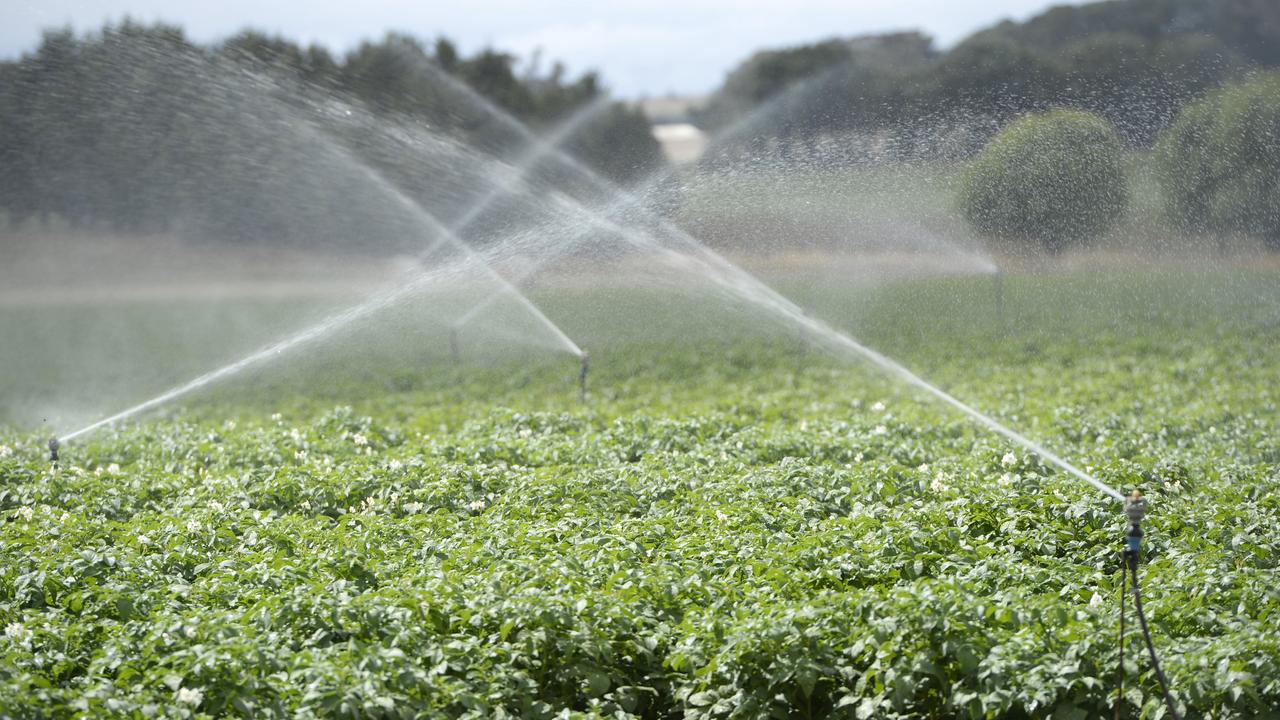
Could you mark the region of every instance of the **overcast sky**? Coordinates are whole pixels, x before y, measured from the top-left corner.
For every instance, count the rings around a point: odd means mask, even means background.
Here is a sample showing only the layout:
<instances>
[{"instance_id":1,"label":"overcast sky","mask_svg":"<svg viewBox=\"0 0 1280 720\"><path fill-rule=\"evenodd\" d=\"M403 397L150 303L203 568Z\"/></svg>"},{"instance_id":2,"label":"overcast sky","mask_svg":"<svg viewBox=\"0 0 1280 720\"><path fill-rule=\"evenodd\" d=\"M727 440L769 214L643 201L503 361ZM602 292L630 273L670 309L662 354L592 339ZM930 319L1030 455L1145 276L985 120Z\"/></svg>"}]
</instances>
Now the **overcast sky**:
<instances>
[{"instance_id":1,"label":"overcast sky","mask_svg":"<svg viewBox=\"0 0 1280 720\"><path fill-rule=\"evenodd\" d=\"M1056 3L1044 0L451 0L103 0L0 0L0 57L12 58L35 47L42 29L71 24L78 32L99 28L105 20L117 21L127 15L145 21L163 20L183 26L192 38L204 42L219 39L247 26L279 34L303 42L318 42L340 52L392 29L428 38L443 34L455 39L465 51L491 46L527 57L540 48L546 58L563 60L573 72L598 68L615 94L626 97L705 93L716 87L732 66L755 50L832 37L917 28L933 36L944 48L974 30L1008 17L1022 19Z\"/></svg>"}]
</instances>

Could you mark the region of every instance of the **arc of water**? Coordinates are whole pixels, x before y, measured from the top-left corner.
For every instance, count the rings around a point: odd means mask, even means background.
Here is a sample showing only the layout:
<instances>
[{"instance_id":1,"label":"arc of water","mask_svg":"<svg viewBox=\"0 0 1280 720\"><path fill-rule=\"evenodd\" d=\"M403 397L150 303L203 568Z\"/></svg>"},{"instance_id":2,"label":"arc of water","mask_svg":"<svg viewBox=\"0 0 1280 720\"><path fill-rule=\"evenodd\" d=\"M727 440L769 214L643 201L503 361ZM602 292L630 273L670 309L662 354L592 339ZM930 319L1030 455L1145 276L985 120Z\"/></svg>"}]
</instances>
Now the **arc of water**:
<instances>
[{"instance_id":1,"label":"arc of water","mask_svg":"<svg viewBox=\"0 0 1280 720\"><path fill-rule=\"evenodd\" d=\"M981 425L1021 446L1075 477L1089 484L1111 498L1121 502L1125 500L1124 495L1077 467L1028 437L998 422L917 375L896 361L858 342L849 336L817 320L804 315L792 319L827 341L836 343L840 347L870 361L877 366L955 408Z\"/></svg>"},{"instance_id":2,"label":"arc of water","mask_svg":"<svg viewBox=\"0 0 1280 720\"><path fill-rule=\"evenodd\" d=\"M718 133L712 145L721 144L738 136L758 123L773 110L778 102L809 96L836 72L833 68L787 88L749 113L739 118ZM635 200L646 196L662 183L670 179L675 174L675 165L665 163L646 177L644 181L627 195L620 196L598 213L609 218L623 207L632 204ZM453 323L454 327L463 327L498 300L498 293L489 293L466 311ZM566 247L558 254L543 254L510 281L518 287L527 279L533 276L547 264L570 248ZM604 226L627 238L627 233L622 228ZM589 231L578 236L577 241L584 240L591 235ZM600 226L593 214L589 224Z\"/></svg>"},{"instance_id":3,"label":"arc of water","mask_svg":"<svg viewBox=\"0 0 1280 720\"><path fill-rule=\"evenodd\" d=\"M501 291L509 294L533 317L573 354L581 356L583 351L523 293L508 281L480 256L451 229L443 224L420 204L410 198L375 170L352 158L369 179L398 202L412 215L450 245L464 254L468 261L477 262L484 272L497 282Z\"/></svg>"},{"instance_id":4,"label":"arc of water","mask_svg":"<svg viewBox=\"0 0 1280 720\"><path fill-rule=\"evenodd\" d=\"M793 101L811 96L833 76L838 68L832 68L789 86L718 132L709 145L708 150L742 135L774 111L779 103ZM661 184L672 178L676 170L674 165L665 163L647 176L641 184L631 190L629 195L621 195L598 213L603 216L611 217L626 207L645 197ZM576 241L569 247L562 247L559 254L544 254L523 269L511 282L518 286L560 255L577 245ZM498 300L499 293L489 293L466 311L453 323L455 327L463 327ZM625 238L630 236L625 230L611 223L603 226ZM589 231L577 236L579 242L589 237ZM589 224L601 226L593 213ZM561 206L567 206L570 201L566 197Z\"/></svg>"},{"instance_id":5,"label":"arc of water","mask_svg":"<svg viewBox=\"0 0 1280 720\"><path fill-rule=\"evenodd\" d=\"M408 281L392 291L380 294L328 316L321 321L255 351L237 361L203 374L149 399L58 438L60 443L65 443L161 406L185 395L273 358L284 352L304 345L402 302L422 289L435 275L429 271L419 271ZM438 237L418 256L426 259L448 242L455 243L470 259L479 261L509 293L564 345L581 358L584 351L522 293L494 270L467 245L457 237L457 230L446 227L365 164L350 158L379 185L392 191L399 202L411 205L411 212L435 230ZM530 143L515 167L522 175L609 103L602 97L574 115L549 134L546 142ZM489 191L467 211L456 226L463 230L512 187L509 181L502 189ZM305 124L304 130L314 135L314 129Z\"/></svg>"},{"instance_id":6,"label":"arc of water","mask_svg":"<svg viewBox=\"0 0 1280 720\"><path fill-rule=\"evenodd\" d=\"M553 131L535 143L527 143L527 149L512 164L511 171L505 175L463 213L452 225L453 231L461 236L495 202L502 197L511 193L537 163L547 157L553 148L558 148L590 121L595 119L602 111L610 106L612 101L606 95L600 95L557 126Z\"/></svg>"},{"instance_id":7,"label":"arc of water","mask_svg":"<svg viewBox=\"0 0 1280 720\"><path fill-rule=\"evenodd\" d=\"M201 388L273 358L284 352L307 344L400 302L425 286L434 276L420 275L395 289L333 314L315 324L259 349L239 360L204 374L170 389L155 397L58 438L61 444L158 407Z\"/></svg>"},{"instance_id":8,"label":"arc of water","mask_svg":"<svg viewBox=\"0 0 1280 720\"><path fill-rule=\"evenodd\" d=\"M810 97L825 85L839 68L831 68L789 86L718 132L708 150L742 135L760 122L777 108L778 104ZM631 190L629 194L622 194L598 213L588 213L588 224L608 229L625 238L630 237L626 230L612 223L602 224L597 216L611 217L624 208L633 204L653 191L656 187L672 178L675 173L675 165L666 163L648 175L641 184ZM517 287L547 264L578 244L574 242L570 247L561 247L561 253L553 254L545 253L510 280ZM498 299L499 293L489 293L466 311L454 323L454 327L462 327L494 303ZM591 236L589 231L577 236L579 242ZM568 207L571 202L568 198L562 198L561 207Z\"/></svg>"},{"instance_id":9,"label":"arc of water","mask_svg":"<svg viewBox=\"0 0 1280 720\"><path fill-rule=\"evenodd\" d=\"M499 289L481 301L486 306L493 303L499 294L508 294L572 352L581 357L583 350L539 309L517 286L497 272L460 238L496 201L512 192L532 168L611 104L607 96L601 95L577 111L550 133L536 142L526 142L527 149L512 165L511 170L478 199L450 226L446 227L417 202L412 200L372 168L360 163L378 184L384 187L414 214L428 223L436 232L441 233L470 258L479 260L484 268L499 284ZM454 327L462 326L463 321L455 321ZM423 259L429 255L429 251L420 255ZM467 315L473 315L474 305Z\"/></svg>"},{"instance_id":10,"label":"arc of water","mask_svg":"<svg viewBox=\"0 0 1280 720\"><path fill-rule=\"evenodd\" d=\"M1114 500L1124 502L1122 494L1031 439L998 422L925 380L899 363L861 343L844 333L808 317L799 307L747 272L704 245L666 219L655 215L633 198L632 205L655 221L665 236L689 248L708 268L718 271L717 280L747 300L770 310L785 320L805 326L829 341L952 406L979 424L1019 445L1073 476L1089 484ZM442 72L438 72L442 79L531 142L538 141L531 131L518 120L464 84ZM607 192L625 198L629 193L596 173L575 158L552 147L558 161Z\"/></svg>"}]
</instances>

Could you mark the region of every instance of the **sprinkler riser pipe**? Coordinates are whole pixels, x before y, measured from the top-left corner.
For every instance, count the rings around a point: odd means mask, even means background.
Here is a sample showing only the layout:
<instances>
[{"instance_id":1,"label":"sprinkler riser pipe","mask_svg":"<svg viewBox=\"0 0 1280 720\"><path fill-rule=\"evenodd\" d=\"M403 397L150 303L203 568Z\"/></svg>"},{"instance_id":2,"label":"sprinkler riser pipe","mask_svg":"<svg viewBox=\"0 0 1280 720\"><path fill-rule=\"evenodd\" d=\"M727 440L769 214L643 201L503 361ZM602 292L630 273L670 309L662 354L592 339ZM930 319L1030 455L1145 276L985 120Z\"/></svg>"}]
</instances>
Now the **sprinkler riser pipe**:
<instances>
[{"instance_id":1,"label":"sprinkler riser pipe","mask_svg":"<svg viewBox=\"0 0 1280 720\"><path fill-rule=\"evenodd\" d=\"M1005 300L1004 274L1002 270L997 269L994 274L993 278L997 319L1002 329L1005 325L1006 319Z\"/></svg>"},{"instance_id":2,"label":"sprinkler riser pipe","mask_svg":"<svg viewBox=\"0 0 1280 720\"><path fill-rule=\"evenodd\" d=\"M1143 531L1139 526L1133 525L1128 530L1125 541L1126 553L1136 557L1140 554L1141 548L1141 542L1143 535Z\"/></svg>"},{"instance_id":3,"label":"sprinkler riser pipe","mask_svg":"<svg viewBox=\"0 0 1280 720\"><path fill-rule=\"evenodd\" d=\"M590 356L588 352L584 351L580 357L579 388L580 401L585 402L587 389L587 379L589 371Z\"/></svg>"},{"instance_id":4,"label":"sprinkler riser pipe","mask_svg":"<svg viewBox=\"0 0 1280 720\"><path fill-rule=\"evenodd\" d=\"M1124 509L1129 521L1129 525L1125 538L1125 554L1130 563L1136 563L1139 558L1141 550L1141 541L1144 534L1141 525L1149 508L1146 499L1136 489L1131 495L1125 498Z\"/></svg>"},{"instance_id":5,"label":"sprinkler riser pipe","mask_svg":"<svg viewBox=\"0 0 1280 720\"><path fill-rule=\"evenodd\" d=\"M61 443L58 438L54 437L48 441L48 448L50 452L50 462L56 464L59 460L59 451Z\"/></svg>"}]
</instances>

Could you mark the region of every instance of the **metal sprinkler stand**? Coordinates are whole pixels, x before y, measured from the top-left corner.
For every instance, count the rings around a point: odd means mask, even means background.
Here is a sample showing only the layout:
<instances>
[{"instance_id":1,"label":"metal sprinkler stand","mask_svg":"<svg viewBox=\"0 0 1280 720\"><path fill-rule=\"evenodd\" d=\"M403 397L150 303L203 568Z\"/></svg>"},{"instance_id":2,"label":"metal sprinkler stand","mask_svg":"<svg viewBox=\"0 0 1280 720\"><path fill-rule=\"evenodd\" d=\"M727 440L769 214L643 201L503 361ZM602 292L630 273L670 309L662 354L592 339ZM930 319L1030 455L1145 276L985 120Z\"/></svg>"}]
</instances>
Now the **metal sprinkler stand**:
<instances>
[{"instance_id":1,"label":"metal sprinkler stand","mask_svg":"<svg viewBox=\"0 0 1280 720\"><path fill-rule=\"evenodd\" d=\"M802 326L797 329L796 362L796 368L792 378L793 385L804 370L807 357L808 344L808 338L804 327Z\"/></svg>"},{"instance_id":2,"label":"metal sprinkler stand","mask_svg":"<svg viewBox=\"0 0 1280 720\"><path fill-rule=\"evenodd\" d=\"M50 453L50 462L56 464L59 462L59 456L60 442L57 437L53 437L48 442L48 446Z\"/></svg>"},{"instance_id":3,"label":"metal sprinkler stand","mask_svg":"<svg viewBox=\"0 0 1280 720\"><path fill-rule=\"evenodd\" d=\"M1124 509L1130 523L1127 531L1124 554L1126 563L1129 567L1136 567L1140 557L1142 533L1141 523L1145 518L1147 507L1147 501L1138 490L1134 490L1132 494L1124 500Z\"/></svg>"},{"instance_id":4,"label":"metal sprinkler stand","mask_svg":"<svg viewBox=\"0 0 1280 720\"><path fill-rule=\"evenodd\" d=\"M993 279L997 320L1002 329L1006 328L1004 274L1002 269L996 268Z\"/></svg>"},{"instance_id":5,"label":"metal sprinkler stand","mask_svg":"<svg viewBox=\"0 0 1280 720\"><path fill-rule=\"evenodd\" d=\"M579 387L579 394L581 403L586 401L587 383L587 379L589 371L589 366L590 354L586 351L582 351L580 358Z\"/></svg>"},{"instance_id":6,"label":"metal sprinkler stand","mask_svg":"<svg viewBox=\"0 0 1280 720\"><path fill-rule=\"evenodd\" d=\"M1126 572L1131 580L1134 605L1153 670L1160 686L1168 715L1175 720L1182 720L1157 655L1143 607L1138 571L1143 533L1141 526L1148 508L1147 501L1139 491L1135 490L1124 501L1124 510L1129 520L1129 526L1126 532L1121 584L1120 631L1120 655L1116 707L1118 718L1123 695L1125 615Z\"/></svg>"}]
</instances>

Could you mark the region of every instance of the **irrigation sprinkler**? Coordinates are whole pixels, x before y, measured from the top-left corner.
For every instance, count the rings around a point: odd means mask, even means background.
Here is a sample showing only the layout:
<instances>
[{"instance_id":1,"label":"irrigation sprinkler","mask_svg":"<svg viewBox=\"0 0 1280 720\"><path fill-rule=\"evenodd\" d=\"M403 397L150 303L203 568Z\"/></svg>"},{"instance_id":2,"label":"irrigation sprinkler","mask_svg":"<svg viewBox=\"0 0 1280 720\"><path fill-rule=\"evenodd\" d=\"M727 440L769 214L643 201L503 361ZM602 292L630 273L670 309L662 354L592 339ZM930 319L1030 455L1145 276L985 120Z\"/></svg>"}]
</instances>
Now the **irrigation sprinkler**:
<instances>
[{"instance_id":1,"label":"irrigation sprinkler","mask_svg":"<svg viewBox=\"0 0 1280 720\"><path fill-rule=\"evenodd\" d=\"M1142 603L1138 571L1143 533L1141 526L1148 508L1147 501L1139 491L1135 490L1124 499L1124 509L1129 521L1122 558L1119 653L1116 711L1119 717L1119 705L1123 698L1125 618L1125 599L1127 592L1126 584L1131 578L1135 609L1154 672L1160 686L1168 714L1175 720L1181 720L1153 643Z\"/></svg>"},{"instance_id":2,"label":"irrigation sprinkler","mask_svg":"<svg viewBox=\"0 0 1280 720\"><path fill-rule=\"evenodd\" d=\"M580 356L579 391L580 401L585 403L587 390L587 381L589 370L590 353L584 350Z\"/></svg>"},{"instance_id":3,"label":"irrigation sprinkler","mask_svg":"<svg viewBox=\"0 0 1280 720\"><path fill-rule=\"evenodd\" d=\"M455 325L450 328L449 333L449 343L452 360L456 364L460 364L461 360L458 337L458 327Z\"/></svg>"},{"instance_id":4,"label":"irrigation sprinkler","mask_svg":"<svg viewBox=\"0 0 1280 720\"><path fill-rule=\"evenodd\" d=\"M1130 525L1126 533L1126 558L1136 562L1139 556L1141 547L1141 539L1144 535L1140 525L1145 518L1147 507L1147 500L1136 490L1124 500L1124 510L1129 520Z\"/></svg>"},{"instance_id":5,"label":"irrigation sprinkler","mask_svg":"<svg viewBox=\"0 0 1280 720\"><path fill-rule=\"evenodd\" d=\"M997 267L993 274L993 279L995 303L998 324L1002 329L1006 329L1005 295L1004 276L1003 270Z\"/></svg>"},{"instance_id":6,"label":"irrigation sprinkler","mask_svg":"<svg viewBox=\"0 0 1280 720\"><path fill-rule=\"evenodd\" d=\"M796 366L792 378L792 387L797 386L800 375L805 371L808 353L809 341L805 326L798 326L796 334L796 350L795 354Z\"/></svg>"},{"instance_id":7,"label":"irrigation sprinkler","mask_svg":"<svg viewBox=\"0 0 1280 720\"><path fill-rule=\"evenodd\" d=\"M59 462L59 451L61 443L57 437L49 438L48 444L48 448L50 452L50 462L56 464Z\"/></svg>"}]
</instances>

